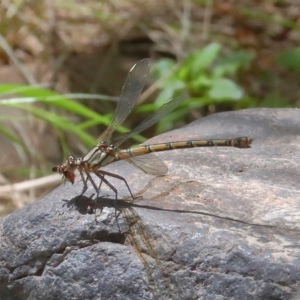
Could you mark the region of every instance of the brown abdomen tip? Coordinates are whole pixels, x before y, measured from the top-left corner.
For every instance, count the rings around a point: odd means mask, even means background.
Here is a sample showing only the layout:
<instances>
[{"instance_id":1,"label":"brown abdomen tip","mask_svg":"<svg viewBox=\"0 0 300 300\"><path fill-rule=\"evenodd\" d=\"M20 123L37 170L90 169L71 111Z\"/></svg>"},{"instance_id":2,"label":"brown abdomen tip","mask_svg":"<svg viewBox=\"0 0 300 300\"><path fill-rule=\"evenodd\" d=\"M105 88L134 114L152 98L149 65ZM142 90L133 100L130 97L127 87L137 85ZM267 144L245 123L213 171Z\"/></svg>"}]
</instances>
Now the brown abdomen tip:
<instances>
[{"instance_id":1,"label":"brown abdomen tip","mask_svg":"<svg viewBox=\"0 0 300 300\"><path fill-rule=\"evenodd\" d=\"M237 143L236 142L236 147L241 148L249 148L251 147L252 139L248 137L241 137L236 139Z\"/></svg>"}]
</instances>

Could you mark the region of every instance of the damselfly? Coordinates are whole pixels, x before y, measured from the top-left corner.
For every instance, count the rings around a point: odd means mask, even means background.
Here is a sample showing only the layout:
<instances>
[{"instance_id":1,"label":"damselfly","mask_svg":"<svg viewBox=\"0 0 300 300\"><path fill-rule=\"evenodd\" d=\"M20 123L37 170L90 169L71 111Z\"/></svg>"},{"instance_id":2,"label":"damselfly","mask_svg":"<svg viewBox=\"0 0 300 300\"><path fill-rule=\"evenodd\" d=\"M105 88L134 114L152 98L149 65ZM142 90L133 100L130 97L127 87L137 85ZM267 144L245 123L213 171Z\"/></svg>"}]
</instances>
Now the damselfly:
<instances>
[{"instance_id":1,"label":"damselfly","mask_svg":"<svg viewBox=\"0 0 300 300\"><path fill-rule=\"evenodd\" d=\"M97 193L97 197L99 196L100 188L103 181L110 189L114 191L116 200L118 196L117 188L110 183L104 176L110 176L122 180L126 185L131 196L134 200L133 194L125 178L116 174L102 170L102 167L119 160L125 160L146 173L154 175L165 175L168 170L164 162L154 155L149 155L149 153L177 149L197 147L226 146L241 148L249 148L253 139L246 137L240 137L232 139L211 139L170 142L134 147L120 150L119 146L128 139L153 125L174 109L188 97L186 96L181 96L173 98L160 107L153 115L149 117L134 129L120 137L115 143L111 142L113 133L125 120L135 105L145 85L150 66L150 59L143 59L134 65L129 72L122 89L121 95L111 121L109 125L100 138L100 143L91 149L86 155L81 158L77 158L71 156L62 164L52 168L52 172L57 172L61 174L69 181L73 184L75 177L75 171L78 170L82 179L84 186L80 196L86 192L87 188L87 182L90 181ZM100 184L98 187L90 174L93 173L100 179Z\"/></svg>"}]
</instances>

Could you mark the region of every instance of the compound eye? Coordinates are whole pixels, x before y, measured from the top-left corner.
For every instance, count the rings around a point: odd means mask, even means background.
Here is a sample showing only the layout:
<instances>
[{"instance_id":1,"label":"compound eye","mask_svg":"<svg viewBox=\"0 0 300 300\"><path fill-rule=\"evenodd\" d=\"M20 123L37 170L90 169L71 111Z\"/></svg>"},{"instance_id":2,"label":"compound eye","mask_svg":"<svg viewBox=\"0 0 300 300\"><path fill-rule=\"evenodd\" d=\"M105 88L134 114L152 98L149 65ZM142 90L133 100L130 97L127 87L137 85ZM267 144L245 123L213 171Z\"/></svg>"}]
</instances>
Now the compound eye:
<instances>
[{"instance_id":1,"label":"compound eye","mask_svg":"<svg viewBox=\"0 0 300 300\"><path fill-rule=\"evenodd\" d=\"M58 167L56 166L52 168L52 171L55 172L59 172L58 169Z\"/></svg>"},{"instance_id":2,"label":"compound eye","mask_svg":"<svg viewBox=\"0 0 300 300\"><path fill-rule=\"evenodd\" d=\"M68 163L72 165L76 163L76 158L72 156L70 156L68 160Z\"/></svg>"}]
</instances>

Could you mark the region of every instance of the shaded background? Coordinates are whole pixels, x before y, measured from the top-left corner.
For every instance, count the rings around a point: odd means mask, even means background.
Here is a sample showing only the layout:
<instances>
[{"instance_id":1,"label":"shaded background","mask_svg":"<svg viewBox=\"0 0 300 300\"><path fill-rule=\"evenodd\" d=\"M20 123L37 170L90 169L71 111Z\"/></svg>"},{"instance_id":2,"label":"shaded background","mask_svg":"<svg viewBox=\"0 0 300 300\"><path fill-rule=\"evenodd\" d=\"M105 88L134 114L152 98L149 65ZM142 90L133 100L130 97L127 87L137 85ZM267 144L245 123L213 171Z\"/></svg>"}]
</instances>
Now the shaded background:
<instances>
[{"instance_id":1,"label":"shaded background","mask_svg":"<svg viewBox=\"0 0 300 300\"><path fill-rule=\"evenodd\" d=\"M47 193L62 181L58 175L50 176L52 166L60 163L70 154L81 156L90 148L107 125L128 70L141 58L151 57L152 69L147 88L129 119L124 125L131 129L171 97L186 91L191 97L175 111L141 136L124 146L138 143L161 132L185 125L194 120L216 112L254 107L297 107L299 101L300 41L300 4L297 0L281 1L268 0L262 1L173 1L169 0L135 1L13 1L3 0L0 9L0 146L0 216L5 215L13 210L33 201Z\"/></svg>"}]
</instances>

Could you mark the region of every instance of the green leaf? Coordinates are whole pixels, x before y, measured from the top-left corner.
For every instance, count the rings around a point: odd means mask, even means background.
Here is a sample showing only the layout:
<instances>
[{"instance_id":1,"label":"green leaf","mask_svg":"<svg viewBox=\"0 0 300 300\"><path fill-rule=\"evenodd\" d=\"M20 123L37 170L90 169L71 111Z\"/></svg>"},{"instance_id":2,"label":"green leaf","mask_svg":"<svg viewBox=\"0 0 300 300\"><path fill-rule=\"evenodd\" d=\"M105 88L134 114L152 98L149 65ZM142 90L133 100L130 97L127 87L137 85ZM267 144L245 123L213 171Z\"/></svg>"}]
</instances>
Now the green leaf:
<instances>
[{"instance_id":1,"label":"green leaf","mask_svg":"<svg viewBox=\"0 0 300 300\"><path fill-rule=\"evenodd\" d=\"M173 68L176 64L176 63L174 60L170 59L160 59L154 64L153 69L154 76L158 79L167 75Z\"/></svg>"},{"instance_id":2,"label":"green leaf","mask_svg":"<svg viewBox=\"0 0 300 300\"><path fill-rule=\"evenodd\" d=\"M168 89L167 87L162 90L157 97L155 102L156 106L156 109L161 105L170 99L173 98L175 91L173 87L171 85Z\"/></svg>"},{"instance_id":3,"label":"green leaf","mask_svg":"<svg viewBox=\"0 0 300 300\"><path fill-rule=\"evenodd\" d=\"M162 119L158 122L156 129L156 133L158 134L164 132L174 129L174 124L177 122L185 116L187 115L190 110L187 102L184 102L184 103L180 105L178 109L176 109L167 115Z\"/></svg>"},{"instance_id":4,"label":"green leaf","mask_svg":"<svg viewBox=\"0 0 300 300\"><path fill-rule=\"evenodd\" d=\"M228 75L234 75L236 74L238 70L248 68L253 59L254 59L255 55L253 52L247 51L234 51L220 61L213 69L213 77L215 78L219 78Z\"/></svg>"},{"instance_id":5,"label":"green leaf","mask_svg":"<svg viewBox=\"0 0 300 300\"><path fill-rule=\"evenodd\" d=\"M28 111L36 117L40 119L44 120L57 127L75 134L82 140L85 145L89 147L93 146L96 142L96 141L92 136L88 134L73 123L62 117L61 117L55 113L47 111L47 110L35 107L35 106L24 104L15 103L11 103L10 107L13 107Z\"/></svg>"},{"instance_id":6,"label":"green leaf","mask_svg":"<svg viewBox=\"0 0 300 300\"><path fill-rule=\"evenodd\" d=\"M192 92L198 92L199 94L203 93L204 88L210 87L212 83L212 79L208 76L204 74L202 74L196 78L192 81L190 82L189 87L190 88L194 91Z\"/></svg>"},{"instance_id":7,"label":"green leaf","mask_svg":"<svg viewBox=\"0 0 300 300\"><path fill-rule=\"evenodd\" d=\"M0 133L7 137L9 139L13 142L18 144L22 146L25 150L26 147L22 140L23 139L21 139L10 131L5 128L4 126L0 126Z\"/></svg>"},{"instance_id":8,"label":"green leaf","mask_svg":"<svg viewBox=\"0 0 300 300\"><path fill-rule=\"evenodd\" d=\"M210 98L205 96L203 97L194 97L190 98L189 103L189 107L192 109L203 107L203 106L212 104L215 102Z\"/></svg>"},{"instance_id":9,"label":"green leaf","mask_svg":"<svg viewBox=\"0 0 300 300\"><path fill-rule=\"evenodd\" d=\"M277 59L278 63L282 66L292 70L298 72L300 71L300 47L295 48L290 50L288 50L279 55Z\"/></svg>"},{"instance_id":10,"label":"green leaf","mask_svg":"<svg viewBox=\"0 0 300 300\"><path fill-rule=\"evenodd\" d=\"M210 66L220 52L220 45L216 43L213 43L200 50L197 51L192 54L192 58L190 62L190 77L193 78L199 75L200 74Z\"/></svg>"},{"instance_id":11,"label":"green leaf","mask_svg":"<svg viewBox=\"0 0 300 300\"><path fill-rule=\"evenodd\" d=\"M37 117L46 121L63 130L70 131L79 136L86 146L91 146L91 141L95 144L95 139L85 133L83 129L100 124L107 126L110 122L111 118L110 115L101 115L83 105L82 104L50 90L38 87L10 84L5 85L0 85L0 94L18 94L26 97L27 98L4 99L0 101L0 105L10 106L26 110L30 112ZM67 118L60 117L55 113L50 113L44 109L39 110L31 104L36 102L41 102L47 104L52 107L63 109L71 113L87 118L88 120L82 124L76 125L66 119ZM141 135L136 135L132 138L139 142L144 139ZM117 130L122 133L129 131L120 125Z\"/></svg>"},{"instance_id":12,"label":"green leaf","mask_svg":"<svg viewBox=\"0 0 300 300\"><path fill-rule=\"evenodd\" d=\"M144 113L148 113L153 112L157 109L157 105L154 103L147 103L149 104L144 104L141 106L139 106L136 110L137 113L139 114Z\"/></svg>"},{"instance_id":13,"label":"green leaf","mask_svg":"<svg viewBox=\"0 0 300 300\"><path fill-rule=\"evenodd\" d=\"M278 95L270 94L271 95L267 95L265 99L261 102L259 106L262 107L270 107L277 108L292 107L292 105L288 103L287 103L286 99L279 96Z\"/></svg>"},{"instance_id":14,"label":"green leaf","mask_svg":"<svg viewBox=\"0 0 300 300\"><path fill-rule=\"evenodd\" d=\"M241 99L243 95L243 91L236 83L229 79L223 78L219 79L217 79L213 81L212 86L208 93L209 97L210 97L215 100L237 100Z\"/></svg>"},{"instance_id":15,"label":"green leaf","mask_svg":"<svg viewBox=\"0 0 300 300\"><path fill-rule=\"evenodd\" d=\"M159 106L163 104L175 96L177 96L178 95L180 91L184 90L186 88L186 84L182 81L176 78L173 78L172 83L168 85L165 86L157 97L155 103Z\"/></svg>"},{"instance_id":16,"label":"green leaf","mask_svg":"<svg viewBox=\"0 0 300 300\"><path fill-rule=\"evenodd\" d=\"M51 104L51 106L59 108L64 109L69 112L71 112L84 117L97 120L99 125L100 124L108 125L109 121L105 118L103 118L98 114L92 110L89 109L85 106L77 102L67 98L52 91L38 87L26 86L22 85L10 84L5 85L0 85L0 94L8 94L6 93L22 95L22 96L29 97L30 102L39 102ZM8 104L12 102L17 102L9 99L0 101L0 105Z\"/></svg>"}]
</instances>

